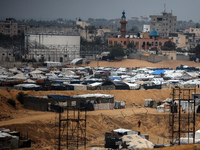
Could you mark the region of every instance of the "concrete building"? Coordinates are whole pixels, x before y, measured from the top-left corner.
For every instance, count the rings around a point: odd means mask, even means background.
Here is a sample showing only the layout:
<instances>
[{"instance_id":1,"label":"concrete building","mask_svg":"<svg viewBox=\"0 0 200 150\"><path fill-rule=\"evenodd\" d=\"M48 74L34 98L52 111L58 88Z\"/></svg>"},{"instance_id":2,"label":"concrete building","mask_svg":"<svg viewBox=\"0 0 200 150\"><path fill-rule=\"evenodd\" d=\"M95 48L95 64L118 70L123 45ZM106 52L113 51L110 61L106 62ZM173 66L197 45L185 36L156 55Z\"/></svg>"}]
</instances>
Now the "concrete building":
<instances>
[{"instance_id":1,"label":"concrete building","mask_svg":"<svg viewBox=\"0 0 200 150\"><path fill-rule=\"evenodd\" d=\"M84 21L83 21L79 18L77 22L76 21L76 25L78 25L84 28L85 30L85 27L90 25L90 24Z\"/></svg>"},{"instance_id":2,"label":"concrete building","mask_svg":"<svg viewBox=\"0 0 200 150\"><path fill-rule=\"evenodd\" d=\"M167 56L168 59L172 60L176 60L176 51L162 51L162 55Z\"/></svg>"},{"instance_id":3,"label":"concrete building","mask_svg":"<svg viewBox=\"0 0 200 150\"><path fill-rule=\"evenodd\" d=\"M138 21L140 19L137 17L131 17L131 20L135 20Z\"/></svg>"},{"instance_id":4,"label":"concrete building","mask_svg":"<svg viewBox=\"0 0 200 150\"><path fill-rule=\"evenodd\" d=\"M150 19L151 26L150 28L152 32L153 29L157 31L159 34L161 38L167 38L169 37L169 33L173 33L176 32L177 18L177 16L173 16L172 13L166 13L165 11L161 14L163 15L152 15L150 16L151 20Z\"/></svg>"},{"instance_id":5,"label":"concrete building","mask_svg":"<svg viewBox=\"0 0 200 150\"><path fill-rule=\"evenodd\" d=\"M46 61L63 62L68 63L72 60L80 57L80 37L79 35L75 35L55 34L25 34L25 49L27 52L27 59L33 59L33 58L37 61Z\"/></svg>"},{"instance_id":6,"label":"concrete building","mask_svg":"<svg viewBox=\"0 0 200 150\"><path fill-rule=\"evenodd\" d=\"M200 28L196 28L186 27L184 33L186 34L190 33L188 34L195 34L194 41L194 46L196 47L199 43L200 45Z\"/></svg>"},{"instance_id":7,"label":"concrete building","mask_svg":"<svg viewBox=\"0 0 200 150\"><path fill-rule=\"evenodd\" d=\"M149 22L148 21L148 17L146 17L140 16L139 21Z\"/></svg>"},{"instance_id":8,"label":"concrete building","mask_svg":"<svg viewBox=\"0 0 200 150\"><path fill-rule=\"evenodd\" d=\"M109 29L103 28L105 29L97 29L97 32L96 36L101 38L104 43L108 38L107 34L108 35L111 34L111 30Z\"/></svg>"},{"instance_id":9,"label":"concrete building","mask_svg":"<svg viewBox=\"0 0 200 150\"><path fill-rule=\"evenodd\" d=\"M5 34L3 35L7 35L11 37L15 35L18 35L18 23L16 23L11 19L6 19L5 21L1 22L0 23L0 33Z\"/></svg>"},{"instance_id":10,"label":"concrete building","mask_svg":"<svg viewBox=\"0 0 200 150\"><path fill-rule=\"evenodd\" d=\"M15 60L15 56L14 58L15 54L13 49L7 49L0 47L0 57L1 55L0 59L1 63L14 62Z\"/></svg>"},{"instance_id":11,"label":"concrete building","mask_svg":"<svg viewBox=\"0 0 200 150\"><path fill-rule=\"evenodd\" d=\"M172 38L174 43L175 43L177 48L181 48L183 50L187 50L185 51L192 49L190 48L195 48L196 45L197 47L198 42L196 42L196 38L194 33L170 33L169 36L169 38Z\"/></svg>"},{"instance_id":12,"label":"concrete building","mask_svg":"<svg viewBox=\"0 0 200 150\"><path fill-rule=\"evenodd\" d=\"M147 32L145 33L141 33L139 37L137 36L132 36L130 35L126 36L126 21L125 12L122 12L121 24L121 36L115 37L109 37L108 40L108 46L110 47L115 45L116 44L121 44L125 49L127 46L127 44L133 42L137 49L142 50L148 50L154 47L157 47L159 50L164 44L164 43L170 40L172 41L172 39L163 39L159 38L159 35L157 31L156 30L152 30L151 33Z\"/></svg>"},{"instance_id":13,"label":"concrete building","mask_svg":"<svg viewBox=\"0 0 200 150\"><path fill-rule=\"evenodd\" d=\"M200 28L196 28L186 27L184 31L184 33L194 33L196 35L194 36L200 37Z\"/></svg>"},{"instance_id":14,"label":"concrete building","mask_svg":"<svg viewBox=\"0 0 200 150\"><path fill-rule=\"evenodd\" d=\"M150 25L145 25L144 23L143 28L143 32L150 32Z\"/></svg>"}]
</instances>

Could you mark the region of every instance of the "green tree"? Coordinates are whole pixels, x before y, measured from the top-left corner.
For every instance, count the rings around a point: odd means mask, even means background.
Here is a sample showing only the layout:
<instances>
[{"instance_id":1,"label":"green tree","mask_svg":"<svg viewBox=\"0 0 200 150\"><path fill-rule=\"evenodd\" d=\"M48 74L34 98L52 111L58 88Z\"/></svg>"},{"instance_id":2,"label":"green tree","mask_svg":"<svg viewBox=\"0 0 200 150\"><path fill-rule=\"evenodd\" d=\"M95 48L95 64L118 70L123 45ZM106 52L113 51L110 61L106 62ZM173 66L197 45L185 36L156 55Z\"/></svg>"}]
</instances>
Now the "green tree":
<instances>
[{"instance_id":1,"label":"green tree","mask_svg":"<svg viewBox=\"0 0 200 150\"><path fill-rule=\"evenodd\" d=\"M132 53L135 53L136 51L136 45L135 47L134 42L129 43L127 45L126 54L128 55Z\"/></svg>"},{"instance_id":2,"label":"green tree","mask_svg":"<svg viewBox=\"0 0 200 150\"><path fill-rule=\"evenodd\" d=\"M196 23L196 28L200 28L200 24L198 23Z\"/></svg>"},{"instance_id":3,"label":"green tree","mask_svg":"<svg viewBox=\"0 0 200 150\"><path fill-rule=\"evenodd\" d=\"M129 43L127 44L127 48L131 48L134 49L135 47L134 42Z\"/></svg>"},{"instance_id":4,"label":"green tree","mask_svg":"<svg viewBox=\"0 0 200 150\"><path fill-rule=\"evenodd\" d=\"M132 32L139 32L139 31L138 27L133 25L131 29Z\"/></svg>"},{"instance_id":5,"label":"green tree","mask_svg":"<svg viewBox=\"0 0 200 150\"><path fill-rule=\"evenodd\" d=\"M149 50L153 51L157 51L159 49L157 47L153 47Z\"/></svg>"},{"instance_id":6,"label":"green tree","mask_svg":"<svg viewBox=\"0 0 200 150\"><path fill-rule=\"evenodd\" d=\"M110 55L108 56L115 57L121 57L125 56L124 50L121 44L116 44L111 48L110 53Z\"/></svg>"},{"instance_id":7,"label":"green tree","mask_svg":"<svg viewBox=\"0 0 200 150\"><path fill-rule=\"evenodd\" d=\"M24 97L28 95L23 93L24 92L19 92L17 96L16 97L18 101L22 104L24 104Z\"/></svg>"},{"instance_id":8,"label":"green tree","mask_svg":"<svg viewBox=\"0 0 200 150\"><path fill-rule=\"evenodd\" d=\"M164 43L164 46L161 47L162 50L175 50L176 48L176 46L174 42L171 42L170 40Z\"/></svg>"},{"instance_id":9,"label":"green tree","mask_svg":"<svg viewBox=\"0 0 200 150\"><path fill-rule=\"evenodd\" d=\"M200 60L200 44L199 44L191 51L196 54L196 58L199 58Z\"/></svg>"}]
</instances>

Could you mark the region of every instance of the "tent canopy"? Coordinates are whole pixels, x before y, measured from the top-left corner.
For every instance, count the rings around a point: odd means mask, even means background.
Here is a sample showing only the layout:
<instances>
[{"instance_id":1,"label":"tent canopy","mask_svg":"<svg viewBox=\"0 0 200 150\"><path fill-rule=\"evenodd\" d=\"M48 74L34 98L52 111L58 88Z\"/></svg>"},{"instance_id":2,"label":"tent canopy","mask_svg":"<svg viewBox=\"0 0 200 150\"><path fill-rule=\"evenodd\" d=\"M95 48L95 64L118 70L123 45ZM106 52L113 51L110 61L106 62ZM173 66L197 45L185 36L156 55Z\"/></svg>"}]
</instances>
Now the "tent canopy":
<instances>
[{"instance_id":1,"label":"tent canopy","mask_svg":"<svg viewBox=\"0 0 200 150\"><path fill-rule=\"evenodd\" d=\"M157 75L164 74L166 72L163 70L154 70L156 71L152 72L153 75Z\"/></svg>"}]
</instances>

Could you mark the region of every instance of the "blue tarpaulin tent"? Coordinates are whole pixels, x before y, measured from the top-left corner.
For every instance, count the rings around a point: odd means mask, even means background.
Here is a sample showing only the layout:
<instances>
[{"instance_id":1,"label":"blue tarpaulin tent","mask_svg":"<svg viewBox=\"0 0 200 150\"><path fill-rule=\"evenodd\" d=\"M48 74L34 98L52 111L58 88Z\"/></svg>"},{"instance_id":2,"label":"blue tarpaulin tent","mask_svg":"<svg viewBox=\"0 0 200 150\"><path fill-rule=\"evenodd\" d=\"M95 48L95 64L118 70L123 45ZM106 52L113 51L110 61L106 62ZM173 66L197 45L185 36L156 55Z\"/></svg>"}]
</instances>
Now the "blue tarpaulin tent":
<instances>
[{"instance_id":1,"label":"blue tarpaulin tent","mask_svg":"<svg viewBox=\"0 0 200 150\"><path fill-rule=\"evenodd\" d=\"M154 75L164 74L166 72L163 70L155 70L155 71L151 73Z\"/></svg>"},{"instance_id":2,"label":"blue tarpaulin tent","mask_svg":"<svg viewBox=\"0 0 200 150\"><path fill-rule=\"evenodd\" d=\"M113 80L118 79L118 80L122 78L116 76L108 79Z\"/></svg>"}]
</instances>

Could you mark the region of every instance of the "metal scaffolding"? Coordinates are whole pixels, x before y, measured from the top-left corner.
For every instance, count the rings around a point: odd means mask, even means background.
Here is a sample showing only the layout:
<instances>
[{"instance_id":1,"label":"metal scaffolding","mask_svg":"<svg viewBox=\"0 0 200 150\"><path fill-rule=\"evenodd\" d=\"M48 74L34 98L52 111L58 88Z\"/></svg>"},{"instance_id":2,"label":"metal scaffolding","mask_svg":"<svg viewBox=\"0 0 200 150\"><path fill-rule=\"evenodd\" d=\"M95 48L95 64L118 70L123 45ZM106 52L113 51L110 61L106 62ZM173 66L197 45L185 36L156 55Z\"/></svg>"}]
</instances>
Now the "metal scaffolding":
<instances>
[{"instance_id":1,"label":"metal scaffolding","mask_svg":"<svg viewBox=\"0 0 200 150\"><path fill-rule=\"evenodd\" d=\"M188 135L187 134L188 140L188 144L190 135L192 135L193 141L194 144L195 142L195 110L196 112L195 105L195 99L196 89L194 88L186 89L174 88L173 91L173 97L171 107L171 112L169 117L170 121L169 121L171 129L171 135L172 143L176 140L174 139L178 140L178 144L180 145L181 144L180 141L181 136L185 136L186 132ZM185 109L183 109L182 104L184 104L185 102L186 106Z\"/></svg>"},{"instance_id":2,"label":"metal scaffolding","mask_svg":"<svg viewBox=\"0 0 200 150\"><path fill-rule=\"evenodd\" d=\"M72 147L75 148L76 146L77 150L80 146L83 146L85 150L86 148L86 109L82 109L74 107L70 107L68 106L65 112L59 111L58 137L56 139L56 145L58 146L58 150L59 150L62 148L67 148L67 149Z\"/></svg>"}]
</instances>

